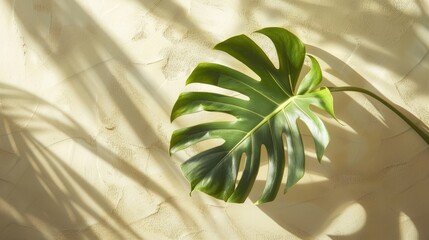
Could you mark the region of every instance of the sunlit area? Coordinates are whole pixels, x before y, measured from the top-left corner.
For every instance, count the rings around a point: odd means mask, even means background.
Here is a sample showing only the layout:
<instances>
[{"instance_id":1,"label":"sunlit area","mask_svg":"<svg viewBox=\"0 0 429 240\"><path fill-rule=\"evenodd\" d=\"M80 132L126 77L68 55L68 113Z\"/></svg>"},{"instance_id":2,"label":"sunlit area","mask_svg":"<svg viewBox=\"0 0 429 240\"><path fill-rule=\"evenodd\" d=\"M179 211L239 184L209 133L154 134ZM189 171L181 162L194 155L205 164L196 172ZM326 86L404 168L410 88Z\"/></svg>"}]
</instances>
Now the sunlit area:
<instances>
[{"instance_id":1,"label":"sunlit area","mask_svg":"<svg viewBox=\"0 0 429 240\"><path fill-rule=\"evenodd\" d=\"M429 1L281 0L266 1L258 0L129 0L125 1L45 0L5 0L0 2L0 239L39 240L103 240L178 239L182 240L307 239L429 239L429 16ZM385 100L388 104L360 91L341 91L350 86L358 86Z\"/></svg>"}]
</instances>

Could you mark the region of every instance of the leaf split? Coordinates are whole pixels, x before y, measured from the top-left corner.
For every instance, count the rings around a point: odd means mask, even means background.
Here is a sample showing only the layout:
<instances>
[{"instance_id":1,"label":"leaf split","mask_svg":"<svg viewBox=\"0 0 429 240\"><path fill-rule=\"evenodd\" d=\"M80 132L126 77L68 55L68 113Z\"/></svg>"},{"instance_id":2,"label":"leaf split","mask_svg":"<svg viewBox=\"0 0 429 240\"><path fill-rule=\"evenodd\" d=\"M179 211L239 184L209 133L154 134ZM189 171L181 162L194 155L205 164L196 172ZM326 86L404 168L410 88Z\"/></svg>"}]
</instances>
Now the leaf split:
<instances>
[{"instance_id":1,"label":"leaf split","mask_svg":"<svg viewBox=\"0 0 429 240\"><path fill-rule=\"evenodd\" d=\"M310 105L325 111L335 118L333 108L333 98L327 87L318 87L322 79L321 69L317 61L313 56L307 55L311 61L311 69L298 85L298 78L306 55L304 44L293 34L282 28L265 28L256 32L266 35L274 43L279 61L279 68L277 69L258 45L245 35L234 36L216 45L215 49L223 51L240 61L247 66L261 78L260 82L238 71L222 65L211 63L200 63L187 79L186 84L202 83L234 91L247 96L250 100L244 100L211 92L185 92L180 95L172 110L171 117L172 121L181 116L202 111L226 113L236 117L236 121L226 121L203 123L174 131L170 144L170 153L184 149L204 140L219 138L225 141L222 145L200 152L183 163L181 167L183 173L190 183L192 188L228 202L244 202L252 188L259 170L262 144L266 148L268 156L268 172L265 186L257 204L271 201L276 197L282 181L286 158L284 149L285 145L287 149L288 171L285 192L297 183L304 176L305 166L305 155L301 134L297 124L298 118L307 125L314 139L317 157L320 161L329 142L329 134L321 119L311 110ZM245 162L241 178L237 179L241 159L244 154ZM283 141L282 135L286 135L286 142Z\"/></svg>"}]
</instances>

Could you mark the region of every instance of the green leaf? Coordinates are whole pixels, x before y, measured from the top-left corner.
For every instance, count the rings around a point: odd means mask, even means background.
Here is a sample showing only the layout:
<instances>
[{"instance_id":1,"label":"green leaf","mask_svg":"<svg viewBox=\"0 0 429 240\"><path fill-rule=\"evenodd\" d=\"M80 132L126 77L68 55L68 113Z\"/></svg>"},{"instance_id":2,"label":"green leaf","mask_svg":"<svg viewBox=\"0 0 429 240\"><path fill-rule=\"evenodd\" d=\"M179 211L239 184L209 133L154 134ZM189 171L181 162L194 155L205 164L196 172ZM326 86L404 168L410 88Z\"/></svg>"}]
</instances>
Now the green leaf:
<instances>
[{"instance_id":1,"label":"green leaf","mask_svg":"<svg viewBox=\"0 0 429 240\"><path fill-rule=\"evenodd\" d=\"M246 100L220 94L207 92L185 92L180 95L172 110L171 117L172 121L181 116L202 111L210 111L230 114L236 118L234 121L209 122L177 130L172 135L170 146L171 153L181 150L208 139L223 139L225 143L195 155L182 164L181 168L192 188L229 202L243 202L249 194L255 181L259 169L261 154L261 147L265 146L268 156L268 171L266 184L258 203L272 201L276 196L281 185L285 164L285 144L288 152L288 167L286 191L299 181L305 173L305 153L300 131L296 121L301 120L306 124L313 137L316 148L317 157L320 161L329 142L329 136L327 130L319 117L311 110L311 106L324 110L334 117L332 96L328 88L324 87L317 88L322 79L321 70L315 58L310 56L311 70L298 85L298 78L306 55L304 44L293 34L283 28L265 28L257 32L267 36L274 43L279 61L279 68L277 69L258 45L245 35L235 36L216 45L215 49L223 51L245 64L260 77L260 82L240 72L222 65L210 63L200 63L188 78L186 84L202 83L241 93L250 99ZM237 179L240 163L244 155L244 168L241 178ZM283 135L287 137L283 143Z\"/></svg>"}]
</instances>

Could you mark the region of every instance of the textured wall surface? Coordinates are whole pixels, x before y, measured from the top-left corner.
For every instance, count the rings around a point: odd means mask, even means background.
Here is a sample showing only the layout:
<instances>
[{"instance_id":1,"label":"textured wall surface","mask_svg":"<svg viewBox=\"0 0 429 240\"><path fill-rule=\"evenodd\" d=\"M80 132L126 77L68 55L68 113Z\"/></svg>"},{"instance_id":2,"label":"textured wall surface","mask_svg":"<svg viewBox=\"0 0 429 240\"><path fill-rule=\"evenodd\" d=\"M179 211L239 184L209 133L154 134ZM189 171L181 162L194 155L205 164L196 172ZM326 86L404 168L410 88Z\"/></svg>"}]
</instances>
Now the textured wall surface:
<instances>
[{"instance_id":1,"label":"textured wall surface","mask_svg":"<svg viewBox=\"0 0 429 240\"><path fill-rule=\"evenodd\" d=\"M220 62L243 68L222 53L211 50L214 44L236 34L247 33L268 26L286 27L298 35L307 45L307 50L321 61L326 85L355 85L367 88L388 98L421 126L429 126L429 2L425 0L330 0L326 1L192 0L2 0L0 8L0 239L269 239L429 239L429 146L405 123L381 104L358 94L335 93L336 113L343 125L326 118L332 140L321 165L316 162L311 138L306 134L307 152L306 176L286 195L280 194L274 202L259 206L253 205L264 184L264 174L259 175L250 198L243 205L226 204L196 192L190 198L188 184L179 172L179 165L196 151L191 149L170 157L167 150L170 136L173 130L187 123L186 119L173 124L169 123L169 113L191 70L201 61ZM256 34L250 34L271 54L275 53L269 42ZM199 121L209 118L198 114ZM268 166L262 165L262 174Z\"/></svg>"}]
</instances>

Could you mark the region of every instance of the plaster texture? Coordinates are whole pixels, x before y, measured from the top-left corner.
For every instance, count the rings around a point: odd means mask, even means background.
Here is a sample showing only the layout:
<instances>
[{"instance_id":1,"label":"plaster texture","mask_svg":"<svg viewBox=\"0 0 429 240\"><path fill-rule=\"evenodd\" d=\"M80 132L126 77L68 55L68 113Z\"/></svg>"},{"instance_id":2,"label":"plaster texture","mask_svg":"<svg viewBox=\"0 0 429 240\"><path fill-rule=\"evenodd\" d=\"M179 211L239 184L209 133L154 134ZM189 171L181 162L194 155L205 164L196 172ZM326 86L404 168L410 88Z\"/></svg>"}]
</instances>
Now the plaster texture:
<instances>
[{"instance_id":1,"label":"plaster texture","mask_svg":"<svg viewBox=\"0 0 429 240\"><path fill-rule=\"evenodd\" d=\"M259 206L252 204L259 196L267 166L263 164L251 197L242 205L223 203L197 192L189 196L189 186L180 173L179 164L198 150L193 148L170 157L168 153L169 140L173 130L191 123L225 116L200 115L170 123L169 114L191 71L200 61L220 62L250 73L246 68L222 53L210 50L216 43L236 34L250 33L263 27L273 26L286 27L300 37L307 45L307 51L317 57L322 65L326 85L354 85L367 88L389 99L422 127L429 126L429 16L429 2L424 0L361 0L291 1L233 0L225 1L203 0L91 0L2 0L0 4L0 239L289 239L429 239L429 146L400 119L376 101L357 94L335 93L335 111L342 124L323 116L331 135L331 143L321 164L317 164L311 138L305 133L307 164L305 178L285 195L280 194L274 202ZM258 34L250 34L273 57L273 45Z\"/></svg>"}]
</instances>

